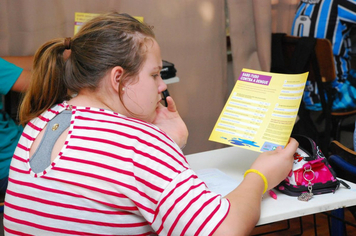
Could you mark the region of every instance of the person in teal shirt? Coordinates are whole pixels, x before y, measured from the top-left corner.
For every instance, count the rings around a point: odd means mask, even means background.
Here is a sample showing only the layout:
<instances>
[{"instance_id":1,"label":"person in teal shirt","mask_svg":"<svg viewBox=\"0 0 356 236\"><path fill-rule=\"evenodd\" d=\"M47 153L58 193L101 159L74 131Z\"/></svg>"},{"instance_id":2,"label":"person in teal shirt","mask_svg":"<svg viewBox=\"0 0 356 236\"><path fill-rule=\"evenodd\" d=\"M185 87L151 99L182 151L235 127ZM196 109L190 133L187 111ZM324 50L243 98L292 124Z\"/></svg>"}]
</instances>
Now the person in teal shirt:
<instances>
[{"instance_id":1,"label":"person in teal shirt","mask_svg":"<svg viewBox=\"0 0 356 236\"><path fill-rule=\"evenodd\" d=\"M0 100L0 111L1 109L0 118L0 201L3 201L7 186L9 168L11 160L19 139L22 133L23 127L19 125L9 116L4 109L3 99ZM32 56L27 57L6 57L0 58L0 93L2 99L10 90L20 92L25 91L28 87L30 75L30 69L32 66Z\"/></svg>"}]
</instances>

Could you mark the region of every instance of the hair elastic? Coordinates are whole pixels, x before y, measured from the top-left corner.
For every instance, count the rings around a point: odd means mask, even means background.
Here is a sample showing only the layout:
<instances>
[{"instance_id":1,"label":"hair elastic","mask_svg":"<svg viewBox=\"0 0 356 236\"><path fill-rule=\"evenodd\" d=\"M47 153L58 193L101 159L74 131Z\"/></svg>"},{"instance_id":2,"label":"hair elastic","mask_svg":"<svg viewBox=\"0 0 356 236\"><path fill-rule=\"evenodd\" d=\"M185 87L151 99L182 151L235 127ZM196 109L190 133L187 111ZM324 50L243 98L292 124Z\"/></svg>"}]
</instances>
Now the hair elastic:
<instances>
[{"instance_id":1,"label":"hair elastic","mask_svg":"<svg viewBox=\"0 0 356 236\"><path fill-rule=\"evenodd\" d=\"M71 37L66 37L68 38L65 38L64 45L66 50L67 49L71 49Z\"/></svg>"},{"instance_id":2,"label":"hair elastic","mask_svg":"<svg viewBox=\"0 0 356 236\"><path fill-rule=\"evenodd\" d=\"M248 173L255 173L259 175L262 179L264 183L265 187L264 188L263 194L267 191L268 187L268 183L266 178L262 173L257 170L253 169L248 169L244 174L244 179L245 177Z\"/></svg>"}]
</instances>

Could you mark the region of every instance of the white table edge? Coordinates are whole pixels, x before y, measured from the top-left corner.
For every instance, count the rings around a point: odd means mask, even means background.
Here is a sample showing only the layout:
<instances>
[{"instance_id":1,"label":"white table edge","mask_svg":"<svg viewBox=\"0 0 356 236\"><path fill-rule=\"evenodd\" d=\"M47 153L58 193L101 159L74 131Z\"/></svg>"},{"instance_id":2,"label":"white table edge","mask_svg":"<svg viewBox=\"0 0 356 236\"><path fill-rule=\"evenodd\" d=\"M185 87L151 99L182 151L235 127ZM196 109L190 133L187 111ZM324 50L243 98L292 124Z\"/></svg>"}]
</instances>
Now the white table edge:
<instances>
[{"instance_id":1,"label":"white table edge","mask_svg":"<svg viewBox=\"0 0 356 236\"><path fill-rule=\"evenodd\" d=\"M280 221L332 210L349 206L356 205L356 184L345 181L353 189L346 189L342 184L340 187L335 193L331 193L319 195L315 195L309 202L303 202L298 200L297 197L288 196L277 191L277 200L273 199L267 194L264 195L261 206L261 216L257 225L261 225L270 223ZM186 155L187 160L193 170L212 168L217 168L238 181L242 181L244 171L247 170L259 154L259 153L238 147L226 147L224 148ZM283 209L289 207L289 212Z\"/></svg>"}]
</instances>

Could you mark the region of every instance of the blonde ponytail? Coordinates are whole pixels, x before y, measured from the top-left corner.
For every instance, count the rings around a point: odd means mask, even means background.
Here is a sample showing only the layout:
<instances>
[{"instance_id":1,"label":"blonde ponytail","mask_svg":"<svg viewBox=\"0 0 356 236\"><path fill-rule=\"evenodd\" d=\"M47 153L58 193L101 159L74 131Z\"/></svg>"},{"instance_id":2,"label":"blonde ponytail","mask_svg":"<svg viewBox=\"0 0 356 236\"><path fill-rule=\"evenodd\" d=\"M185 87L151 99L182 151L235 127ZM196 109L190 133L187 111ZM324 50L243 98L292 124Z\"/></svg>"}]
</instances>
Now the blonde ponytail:
<instances>
[{"instance_id":1,"label":"blonde ponytail","mask_svg":"<svg viewBox=\"0 0 356 236\"><path fill-rule=\"evenodd\" d=\"M21 104L19 114L20 123L24 125L32 119L36 117L55 104L63 101L68 98L67 89L63 81L64 73L64 69L65 61L64 63L63 53L65 49L64 39L54 39L41 46L37 51L34 57L34 62L30 85Z\"/></svg>"}]
</instances>

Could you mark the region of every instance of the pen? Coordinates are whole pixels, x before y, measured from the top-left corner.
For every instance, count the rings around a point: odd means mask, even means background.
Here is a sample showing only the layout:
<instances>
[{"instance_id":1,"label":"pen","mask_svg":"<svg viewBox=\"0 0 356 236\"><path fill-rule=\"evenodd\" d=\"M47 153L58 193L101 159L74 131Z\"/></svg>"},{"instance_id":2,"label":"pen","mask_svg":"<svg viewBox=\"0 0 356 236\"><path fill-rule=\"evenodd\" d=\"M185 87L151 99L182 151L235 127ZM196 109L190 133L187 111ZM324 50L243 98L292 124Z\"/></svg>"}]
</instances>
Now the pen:
<instances>
[{"instance_id":1,"label":"pen","mask_svg":"<svg viewBox=\"0 0 356 236\"><path fill-rule=\"evenodd\" d=\"M163 96L162 100L164 101L166 108L168 105L166 99L166 97L170 96L170 95L167 89L166 90L162 92L162 96Z\"/></svg>"},{"instance_id":2,"label":"pen","mask_svg":"<svg viewBox=\"0 0 356 236\"><path fill-rule=\"evenodd\" d=\"M272 198L276 200L277 198L277 196L275 192L271 190L269 190L269 194Z\"/></svg>"}]
</instances>

